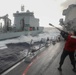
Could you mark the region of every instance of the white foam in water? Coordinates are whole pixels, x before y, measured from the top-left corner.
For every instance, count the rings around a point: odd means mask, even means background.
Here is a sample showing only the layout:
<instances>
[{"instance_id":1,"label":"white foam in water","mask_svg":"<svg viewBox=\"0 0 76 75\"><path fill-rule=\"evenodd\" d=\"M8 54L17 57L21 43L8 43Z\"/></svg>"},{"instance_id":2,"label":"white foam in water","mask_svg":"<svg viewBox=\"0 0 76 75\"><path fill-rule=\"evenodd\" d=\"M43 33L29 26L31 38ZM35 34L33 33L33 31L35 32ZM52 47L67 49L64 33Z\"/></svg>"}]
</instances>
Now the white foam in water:
<instances>
[{"instance_id":1,"label":"white foam in water","mask_svg":"<svg viewBox=\"0 0 76 75\"><path fill-rule=\"evenodd\" d=\"M0 49L4 49L8 47L4 44L0 44Z\"/></svg>"},{"instance_id":2,"label":"white foam in water","mask_svg":"<svg viewBox=\"0 0 76 75\"><path fill-rule=\"evenodd\" d=\"M34 37L30 35L26 36L23 35L19 37L14 39L10 39L2 41L0 41L0 45L5 45L9 43L13 43L24 42L30 43L31 39L35 42L36 41L38 41L42 39L40 38L45 38L46 39L48 37L54 39L54 36L55 38L58 34L59 36L59 31L54 29L44 29L44 33L39 34L38 36L34 36ZM5 48L7 47L5 46L4 46Z\"/></svg>"}]
</instances>

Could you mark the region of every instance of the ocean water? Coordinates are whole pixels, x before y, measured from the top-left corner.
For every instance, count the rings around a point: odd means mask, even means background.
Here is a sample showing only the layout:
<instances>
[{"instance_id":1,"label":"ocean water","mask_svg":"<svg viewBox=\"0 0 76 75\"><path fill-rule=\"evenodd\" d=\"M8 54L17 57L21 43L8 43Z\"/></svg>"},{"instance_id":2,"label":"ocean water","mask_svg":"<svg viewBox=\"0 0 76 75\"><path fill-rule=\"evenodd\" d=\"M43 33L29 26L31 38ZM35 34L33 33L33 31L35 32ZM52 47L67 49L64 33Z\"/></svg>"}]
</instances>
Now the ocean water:
<instances>
[{"instance_id":1,"label":"ocean water","mask_svg":"<svg viewBox=\"0 0 76 75\"><path fill-rule=\"evenodd\" d=\"M33 40L33 42L41 40L42 38L46 39L48 37L51 39L56 39L56 35L57 37L60 33L57 29L51 28L44 28L43 33L38 34L40 35L34 36L30 36L32 35L27 36L21 35L20 37L12 39L4 40L0 41L0 48L2 49L3 48L7 48L6 44L11 43L25 42L30 43L31 40Z\"/></svg>"}]
</instances>

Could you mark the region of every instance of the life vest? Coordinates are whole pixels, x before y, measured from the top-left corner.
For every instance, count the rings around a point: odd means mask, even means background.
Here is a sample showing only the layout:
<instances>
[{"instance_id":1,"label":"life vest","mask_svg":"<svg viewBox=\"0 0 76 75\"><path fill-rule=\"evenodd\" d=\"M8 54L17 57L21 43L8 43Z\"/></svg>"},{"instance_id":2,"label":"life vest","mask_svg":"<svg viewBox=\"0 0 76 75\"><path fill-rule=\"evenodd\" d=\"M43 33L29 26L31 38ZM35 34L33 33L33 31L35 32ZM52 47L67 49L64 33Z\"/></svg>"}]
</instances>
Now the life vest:
<instances>
[{"instance_id":1,"label":"life vest","mask_svg":"<svg viewBox=\"0 0 76 75\"><path fill-rule=\"evenodd\" d=\"M64 49L70 51L71 52L76 50L76 36L70 35L69 34L65 43Z\"/></svg>"}]
</instances>

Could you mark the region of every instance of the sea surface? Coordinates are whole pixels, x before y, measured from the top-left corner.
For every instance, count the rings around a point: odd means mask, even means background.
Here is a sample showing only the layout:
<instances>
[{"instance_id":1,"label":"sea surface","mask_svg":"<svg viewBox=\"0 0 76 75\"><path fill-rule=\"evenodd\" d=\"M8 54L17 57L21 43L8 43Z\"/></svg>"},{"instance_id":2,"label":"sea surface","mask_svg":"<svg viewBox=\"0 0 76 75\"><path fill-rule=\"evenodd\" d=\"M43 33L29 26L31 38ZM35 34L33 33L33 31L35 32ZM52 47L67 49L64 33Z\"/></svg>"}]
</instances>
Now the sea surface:
<instances>
[{"instance_id":1,"label":"sea surface","mask_svg":"<svg viewBox=\"0 0 76 75\"><path fill-rule=\"evenodd\" d=\"M55 39L57 35L58 36L60 33L57 29L51 28L44 28L43 32L36 36L30 36L32 35L27 36L21 35L21 36L17 38L4 40L0 41L0 48L4 48L2 47L7 48L6 45L6 44L11 43L25 42L30 43L31 40L36 41L41 40L41 38L45 38L45 40L48 36L50 39Z\"/></svg>"}]
</instances>

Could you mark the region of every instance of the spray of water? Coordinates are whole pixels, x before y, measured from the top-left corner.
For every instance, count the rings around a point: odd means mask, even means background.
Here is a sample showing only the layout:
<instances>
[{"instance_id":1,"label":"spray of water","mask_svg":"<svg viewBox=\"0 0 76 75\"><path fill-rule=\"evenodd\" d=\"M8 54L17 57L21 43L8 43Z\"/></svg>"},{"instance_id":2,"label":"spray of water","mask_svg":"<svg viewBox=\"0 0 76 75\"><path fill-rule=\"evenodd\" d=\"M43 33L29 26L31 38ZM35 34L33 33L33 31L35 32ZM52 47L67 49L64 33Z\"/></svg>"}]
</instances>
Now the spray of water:
<instances>
[{"instance_id":1,"label":"spray of water","mask_svg":"<svg viewBox=\"0 0 76 75\"><path fill-rule=\"evenodd\" d=\"M35 42L36 41L40 41L42 37L43 38L46 39L48 37L51 39L55 39L56 36L59 35L59 31L55 29L50 29L46 28L42 31L44 32L42 33L37 36L33 36L29 35L27 36L21 35L20 37L13 39L11 39L0 41L0 46L6 46L6 44L11 43L12 43L25 42L30 43L31 39L32 40Z\"/></svg>"}]
</instances>

